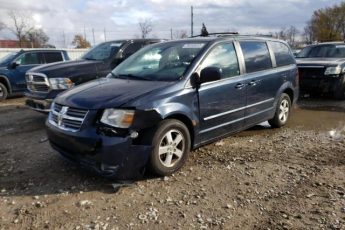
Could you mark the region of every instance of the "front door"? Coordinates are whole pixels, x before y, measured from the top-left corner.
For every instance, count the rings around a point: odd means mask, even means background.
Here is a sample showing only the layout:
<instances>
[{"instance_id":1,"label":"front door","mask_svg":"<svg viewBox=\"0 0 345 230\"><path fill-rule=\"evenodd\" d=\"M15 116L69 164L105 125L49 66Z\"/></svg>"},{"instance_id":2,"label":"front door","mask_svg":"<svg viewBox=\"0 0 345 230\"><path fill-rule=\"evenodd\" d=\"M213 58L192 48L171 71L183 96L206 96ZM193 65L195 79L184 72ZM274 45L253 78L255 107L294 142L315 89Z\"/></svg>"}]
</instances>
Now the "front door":
<instances>
[{"instance_id":1,"label":"front door","mask_svg":"<svg viewBox=\"0 0 345 230\"><path fill-rule=\"evenodd\" d=\"M246 86L241 75L236 51L233 43L223 43L217 45L213 48L202 62L198 70L200 71L207 67L216 67L222 69L222 79L214 82L203 83L198 90L199 97L200 129L200 136L202 141L206 141L240 129L243 125L244 112L246 100Z\"/></svg>"},{"instance_id":2,"label":"front door","mask_svg":"<svg viewBox=\"0 0 345 230\"><path fill-rule=\"evenodd\" d=\"M22 54L19 58L18 58L14 61L19 65L12 69L11 70L11 81L13 88L14 91L24 91L26 88L26 83L25 76L26 72L32 68L41 64L44 64L44 60L43 55L41 52L30 52Z\"/></svg>"}]
</instances>

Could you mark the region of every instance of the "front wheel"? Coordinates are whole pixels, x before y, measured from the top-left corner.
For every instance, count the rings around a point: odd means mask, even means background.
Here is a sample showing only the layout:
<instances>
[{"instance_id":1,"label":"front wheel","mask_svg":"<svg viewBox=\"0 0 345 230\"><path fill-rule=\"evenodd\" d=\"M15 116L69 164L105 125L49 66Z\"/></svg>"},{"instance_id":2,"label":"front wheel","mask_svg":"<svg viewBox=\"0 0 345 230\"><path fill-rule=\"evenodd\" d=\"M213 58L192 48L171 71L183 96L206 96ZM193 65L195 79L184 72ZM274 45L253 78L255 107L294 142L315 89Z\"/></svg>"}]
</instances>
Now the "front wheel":
<instances>
[{"instance_id":1,"label":"front wheel","mask_svg":"<svg viewBox=\"0 0 345 230\"><path fill-rule=\"evenodd\" d=\"M160 123L153 132L153 136L150 142L154 147L150 157L150 167L153 172L161 176L167 176L179 170L183 166L187 159L191 146L191 141L190 134L188 129L183 123L178 120L172 119L168 119L170 120L165 120Z\"/></svg>"},{"instance_id":2,"label":"front wheel","mask_svg":"<svg viewBox=\"0 0 345 230\"><path fill-rule=\"evenodd\" d=\"M5 85L1 83L0 84L0 101L4 100L6 99L8 95L8 91Z\"/></svg>"},{"instance_id":3,"label":"front wheel","mask_svg":"<svg viewBox=\"0 0 345 230\"><path fill-rule=\"evenodd\" d=\"M289 118L291 110L291 100L288 94L283 93L280 98L278 103L277 106L274 117L270 120L268 121L271 126L275 128L279 128L285 125L287 122Z\"/></svg>"}]
</instances>

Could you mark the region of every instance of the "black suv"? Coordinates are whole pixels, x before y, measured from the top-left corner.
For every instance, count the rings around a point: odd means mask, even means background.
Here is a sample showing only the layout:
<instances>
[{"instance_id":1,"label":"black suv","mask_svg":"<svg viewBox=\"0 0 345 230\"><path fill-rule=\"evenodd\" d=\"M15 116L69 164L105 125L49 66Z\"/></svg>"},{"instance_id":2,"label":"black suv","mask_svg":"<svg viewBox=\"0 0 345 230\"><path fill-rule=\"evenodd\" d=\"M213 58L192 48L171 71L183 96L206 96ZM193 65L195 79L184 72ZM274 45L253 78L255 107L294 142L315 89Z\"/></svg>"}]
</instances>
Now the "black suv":
<instances>
[{"instance_id":1,"label":"black suv","mask_svg":"<svg viewBox=\"0 0 345 230\"><path fill-rule=\"evenodd\" d=\"M300 74L300 87L302 93L315 94L328 94L333 96L338 99L345 99L345 42L334 42L332 43L323 43L306 47L298 54L296 58Z\"/></svg>"},{"instance_id":2,"label":"black suv","mask_svg":"<svg viewBox=\"0 0 345 230\"><path fill-rule=\"evenodd\" d=\"M147 45L163 41L158 39L134 39L130 40L120 40L105 42L98 45L89 51L78 60L48 65L32 69L26 73L26 79L28 91L24 94L27 98L26 105L35 110L41 112L49 112L51 103L58 94L67 89L85 82L106 76L110 71L124 60L143 47Z\"/></svg>"},{"instance_id":3,"label":"black suv","mask_svg":"<svg viewBox=\"0 0 345 230\"><path fill-rule=\"evenodd\" d=\"M0 59L0 101L5 99L9 96L16 95L22 95L25 91L27 87L26 86L25 75L28 70L39 65L56 62L67 61L69 60L69 56L68 56L66 51L62 50L43 50L38 49L34 50L21 50L17 52L13 52Z\"/></svg>"},{"instance_id":4,"label":"black suv","mask_svg":"<svg viewBox=\"0 0 345 230\"><path fill-rule=\"evenodd\" d=\"M97 172L105 176L120 178L129 178L139 174L147 166L159 175L170 175L182 167L186 160L190 150L236 132L246 129L266 120L274 127L281 127L287 123L293 104L298 97L298 72L294 57L288 45L284 42L276 39L245 36L229 36L227 37L186 39L155 44L142 49L116 67L107 78L98 79L73 88L63 93L56 98L46 123L49 140L53 148L60 152L63 156Z\"/></svg>"}]
</instances>

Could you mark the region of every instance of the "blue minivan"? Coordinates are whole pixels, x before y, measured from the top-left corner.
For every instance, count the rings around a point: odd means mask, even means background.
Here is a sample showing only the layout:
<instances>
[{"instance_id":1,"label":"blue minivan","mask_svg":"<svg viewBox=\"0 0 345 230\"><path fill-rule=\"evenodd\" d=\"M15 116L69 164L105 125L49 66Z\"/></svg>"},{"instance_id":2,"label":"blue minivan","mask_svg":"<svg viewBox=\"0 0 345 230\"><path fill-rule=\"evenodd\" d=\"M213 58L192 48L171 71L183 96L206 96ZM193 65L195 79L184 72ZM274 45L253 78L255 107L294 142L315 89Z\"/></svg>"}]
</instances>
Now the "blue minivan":
<instances>
[{"instance_id":1,"label":"blue minivan","mask_svg":"<svg viewBox=\"0 0 345 230\"><path fill-rule=\"evenodd\" d=\"M12 52L0 59L0 101L5 99L10 96L15 95L21 95L25 92L27 88L25 76L26 72L32 68L40 65L45 64L56 62L60 62L69 60L69 57L66 51L62 50L57 50L53 49L45 50L36 49L34 50L21 50L16 52Z\"/></svg>"},{"instance_id":2,"label":"blue minivan","mask_svg":"<svg viewBox=\"0 0 345 230\"><path fill-rule=\"evenodd\" d=\"M48 137L53 148L69 159L104 176L121 179L137 178L147 167L160 176L169 175L177 171L184 165L190 150L253 126L267 120L272 127L281 127L287 123L292 107L298 97L298 72L294 57L289 47L285 42L270 38L237 35L227 36L185 39L151 45L137 52L114 69L107 78L95 80L66 91L57 97L53 104L46 124Z\"/></svg>"}]
</instances>

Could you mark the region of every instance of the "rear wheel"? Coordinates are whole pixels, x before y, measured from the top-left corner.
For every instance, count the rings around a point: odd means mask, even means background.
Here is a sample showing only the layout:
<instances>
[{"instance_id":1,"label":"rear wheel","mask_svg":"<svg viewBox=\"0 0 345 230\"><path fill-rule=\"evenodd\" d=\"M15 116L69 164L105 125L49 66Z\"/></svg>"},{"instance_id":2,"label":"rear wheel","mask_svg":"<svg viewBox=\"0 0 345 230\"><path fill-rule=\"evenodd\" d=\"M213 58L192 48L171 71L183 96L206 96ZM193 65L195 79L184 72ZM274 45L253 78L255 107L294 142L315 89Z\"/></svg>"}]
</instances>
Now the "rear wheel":
<instances>
[{"instance_id":1,"label":"rear wheel","mask_svg":"<svg viewBox=\"0 0 345 230\"><path fill-rule=\"evenodd\" d=\"M191 141L189 131L187 127L181 122L177 120L173 119L169 119L161 122L152 132L152 137L149 142L153 145L154 149L151 153L150 160L150 167L153 172L161 176L165 176L170 175L179 170L183 166L187 159L191 146ZM150 135L147 132L146 135Z\"/></svg>"},{"instance_id":2,"label":"rear wheel","mask_svg":"<svg viewBox=\"0 0 345 230\"><path fill-rule=\"evenodd\" d=\"M0 101L5 100L8 96L8 91L5 85L1 83L0 84Z\"/></svg>"},{"instance_id":3,"label":"rear wheel","mask_svg":"<svg viewBox=\"0 0 345 230\"><path fill-rule=\"evenodd\" d=\"M291 100L289 96L287 94L283 93L281 96L276 109L274 117L270 120L268 121L271 126L275 128L279 128L285 125L287 122L289 118L291 110Z\"/></svg>"}]
</instances>

